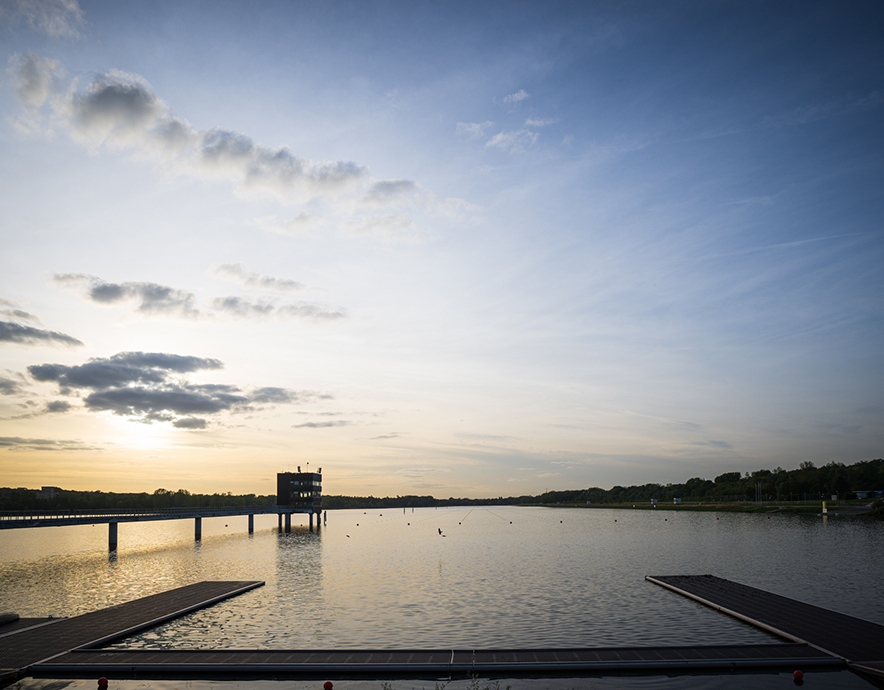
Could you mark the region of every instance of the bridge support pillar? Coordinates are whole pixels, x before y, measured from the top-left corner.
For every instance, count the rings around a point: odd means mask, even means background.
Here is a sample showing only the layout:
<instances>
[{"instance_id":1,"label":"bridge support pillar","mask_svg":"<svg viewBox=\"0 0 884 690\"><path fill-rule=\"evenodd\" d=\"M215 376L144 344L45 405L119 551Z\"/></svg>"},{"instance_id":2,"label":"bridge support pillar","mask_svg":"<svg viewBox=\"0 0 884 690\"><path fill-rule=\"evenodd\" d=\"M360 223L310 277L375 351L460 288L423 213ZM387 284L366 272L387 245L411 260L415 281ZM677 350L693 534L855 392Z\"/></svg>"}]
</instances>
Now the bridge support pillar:
<instances>
[{"instance_id":1,"label":"bridge support pillar","mask_svg":"<svg viewBox=\"0 0 884 690\"><path fill-rule=\"evenodd\" d=\"M201 536L202 518L198 517L195 520L195 524L194 535L195 541L201 541Z\"/></svg>"},{"instance_id":2,"label":"bridge support pillar","mask_svg":"<svg viewBox=\"0 0 884 690\"><path fill-rule=\"evenodd\" d=\"M290 533L291 529L291 513L286 513L285 516L285 531L286 533Z\"/></svg>"},{"instance_id":3,"label":"bridge support pillar","mask_svg":"<svg viewBox=\"0 0 884 690\"><path fill-rule=\"evenodd\" d=\"M310 513L309 514L309 531L312 532L314 528L313 523L314 513L312 512Z\"/></svg>"},{"instance_id":4,"label":"bridge support pillar","mask_svg":"<svg viewBox=\"0 0 884 690\"><path fill-rule=\"evenodd\" d=\"M248 533L253 535L254 531L254 514L249 514L248 517Z\"/></svg>"},{"instance_id":5,"label":"bridge support pillar","mask_svg":"<svg viewBox=\"0 0 884 690\"><path fill-rule=\"evenodd\" d=\"M108 548L109 552L113 552L117 550L118 546L118 522L110 522L108 525Z\"/></svg>"}]
</instances>

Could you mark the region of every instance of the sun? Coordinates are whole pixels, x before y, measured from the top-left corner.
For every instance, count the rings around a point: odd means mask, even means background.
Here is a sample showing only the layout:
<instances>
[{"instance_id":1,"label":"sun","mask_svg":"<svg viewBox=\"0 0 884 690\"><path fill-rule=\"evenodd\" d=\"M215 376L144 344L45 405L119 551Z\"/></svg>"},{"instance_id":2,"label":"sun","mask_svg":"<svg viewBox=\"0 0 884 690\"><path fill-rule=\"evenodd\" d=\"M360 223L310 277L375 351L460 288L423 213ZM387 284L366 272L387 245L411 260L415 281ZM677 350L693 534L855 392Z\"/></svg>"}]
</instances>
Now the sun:
<instances>
[{"instance_id":1,"label":"sun","mask_svg":"<svg viewBox=\"0 0 884 690\"><path fill-rule=\"evenodd\" d=\"M115 415L109 415L106 419L106 423L109 427L109 437L115 445L125 449L145 451L163 449L172 445L172 431L168 423L160 422L147 423Z\"/></svg>"}]
</instances>

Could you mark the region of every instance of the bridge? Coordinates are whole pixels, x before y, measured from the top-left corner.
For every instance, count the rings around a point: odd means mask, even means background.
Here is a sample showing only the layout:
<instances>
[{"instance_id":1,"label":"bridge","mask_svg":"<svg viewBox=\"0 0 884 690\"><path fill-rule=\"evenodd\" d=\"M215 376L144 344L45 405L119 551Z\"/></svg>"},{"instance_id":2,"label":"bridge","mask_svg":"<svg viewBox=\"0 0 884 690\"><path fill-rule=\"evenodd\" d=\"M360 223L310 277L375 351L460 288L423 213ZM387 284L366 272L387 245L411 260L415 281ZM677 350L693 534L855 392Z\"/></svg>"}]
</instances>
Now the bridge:
<instances>
[{"instance_id":1,"label":"bridge","mask_svg":"<svg viewBox=\"0 0 884 690\"><path fill-rule=\"evenodd\" d=\"M19 529L81 525L108 524L108 546L110 553L118 549L118 524L122 522L138 522L164 520L194 519L194 539L200 542L202 534L202 519L214 517L248 516L248 534L254 533L254 516L258 514L277 514L279 528L290 532L292 514L307 514L309 518L309 530L314 531L313 519L316 515L316 528L319 529L319 517L322 512L321 497L321 469L319 473L278 473L277 478L277 505L268 506L189 507L122 510L96 510L92 509L74 510L48 508L41 510L11 511L0 511L0 529Z\"/></svg>"}]
</instances>

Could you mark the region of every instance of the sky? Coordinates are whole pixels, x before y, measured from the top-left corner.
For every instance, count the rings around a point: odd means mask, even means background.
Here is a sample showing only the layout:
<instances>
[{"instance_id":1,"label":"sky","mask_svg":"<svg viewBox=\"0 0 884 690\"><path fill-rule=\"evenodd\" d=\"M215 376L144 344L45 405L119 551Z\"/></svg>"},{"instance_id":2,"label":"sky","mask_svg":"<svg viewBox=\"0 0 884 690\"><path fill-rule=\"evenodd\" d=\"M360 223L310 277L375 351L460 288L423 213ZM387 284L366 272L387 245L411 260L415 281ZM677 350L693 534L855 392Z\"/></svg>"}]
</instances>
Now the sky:
<instances>
[{"instance_id":1,"label":"sky","mask_svg":"<svg viewBox=\"0 0 884 690\"><path fill-rule=\"evenodd\" d=\"M585 487L678 482L727 472L868 460L884 455L884 6L875 0L840 2L731 0L587 2L336 1L93 2L85 0L0 0L0 330L0 485L90 490L274 493L276 472L322 468L325 494L497 497Z\"/></svg>"}]
</instances>

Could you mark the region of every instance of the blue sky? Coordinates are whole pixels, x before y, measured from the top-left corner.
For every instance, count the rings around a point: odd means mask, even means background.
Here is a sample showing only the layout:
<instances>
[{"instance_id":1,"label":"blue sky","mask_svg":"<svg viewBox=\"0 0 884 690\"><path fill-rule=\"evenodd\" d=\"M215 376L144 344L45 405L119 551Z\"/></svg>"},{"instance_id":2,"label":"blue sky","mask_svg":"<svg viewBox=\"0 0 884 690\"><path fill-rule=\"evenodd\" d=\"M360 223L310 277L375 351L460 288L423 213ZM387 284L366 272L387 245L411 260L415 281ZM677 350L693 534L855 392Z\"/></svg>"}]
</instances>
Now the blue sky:
<instances>
[{"instance_id":1,"label":"blue sky","mask_svg":"<svg viewBox=\"0 0 884 690\"><path fill-rule=\"evenodd\" d=\"M151 491L156 488L271 493L277 470L324 466L326 493L514 496L554 489L712 478L721 472L880 458L884 441L882 342L884 12L879 3L791 2L270 2L152 3L0 0L0 40L6 61L0 96L0 485Z\"/></svg>"}]
</instances>

